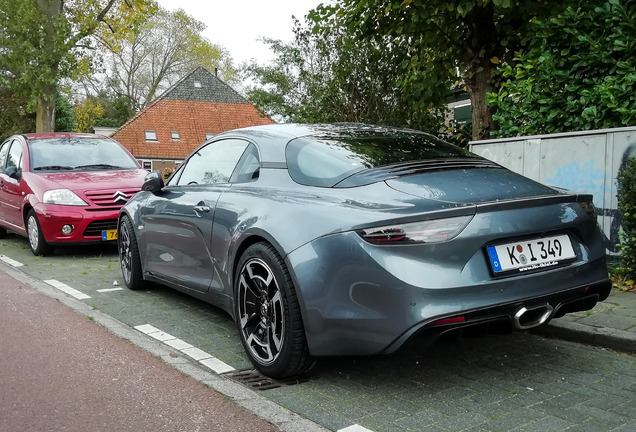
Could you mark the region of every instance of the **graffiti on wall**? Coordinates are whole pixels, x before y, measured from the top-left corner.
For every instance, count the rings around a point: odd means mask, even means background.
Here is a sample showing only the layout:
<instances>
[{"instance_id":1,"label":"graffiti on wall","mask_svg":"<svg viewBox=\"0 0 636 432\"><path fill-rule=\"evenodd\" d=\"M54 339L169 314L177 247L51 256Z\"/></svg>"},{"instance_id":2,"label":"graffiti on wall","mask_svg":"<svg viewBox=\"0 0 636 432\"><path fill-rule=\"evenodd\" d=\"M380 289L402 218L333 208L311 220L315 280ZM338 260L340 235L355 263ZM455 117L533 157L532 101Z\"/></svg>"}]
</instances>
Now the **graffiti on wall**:
<instances>
[{"instance_id":1,"label":"graffiti on wall","mask_svg":"<svg viewBox=\"0 0 636 432\"><path fill-rule=\"evenodd\" d=\"M603 198L615 193L614 188L618 171L624 168L629 158L636 156L636 144L629 144L622 155L620 165L615 172L606 172L605 164L598 166L596 159L592 158L582 162L577 162L559 167L553 176L545 179L547 184L556 186L583 193L588 193L594 195L594 203L597 208L599 217L609 218L609 230L603 233L606 248L609 252L618 253L620 249L621 213L615 208L609 208L605 207Z\"/></svg>"}]
</instances>

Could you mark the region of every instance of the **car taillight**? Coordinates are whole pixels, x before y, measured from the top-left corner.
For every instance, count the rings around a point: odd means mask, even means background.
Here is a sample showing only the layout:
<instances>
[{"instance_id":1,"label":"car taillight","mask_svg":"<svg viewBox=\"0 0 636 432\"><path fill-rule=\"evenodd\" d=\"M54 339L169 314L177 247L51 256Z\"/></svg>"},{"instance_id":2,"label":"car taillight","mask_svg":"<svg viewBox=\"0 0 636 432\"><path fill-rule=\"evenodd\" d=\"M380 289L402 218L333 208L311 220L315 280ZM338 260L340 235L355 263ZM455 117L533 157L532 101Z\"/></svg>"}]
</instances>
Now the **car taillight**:
<instances>
[{"instance_id":1,"label":"car taillight","mask_svg":"<svg viewBox=\"0 0 636 432\"><path fill-rule=\"evenodd\" d=\"M473 216L461 216L451 218L439 219L410 223L384 226L358 230L358 234L369 243L381 245L425 243L439 243L448 241L456 237L468 224Z\"/></svg>"},{"instance_id":2,"label":"car taillight","mask_svg":"<svg viewBox=\"0 0 636 432\"><path fill-rule=\"evenodd\" d=\"M582 208L592 219L596 220L598 215L597 214L596 208L592 201L587 201L585 202L581 202L579 203Z\"/></svg>"}]
</instances>

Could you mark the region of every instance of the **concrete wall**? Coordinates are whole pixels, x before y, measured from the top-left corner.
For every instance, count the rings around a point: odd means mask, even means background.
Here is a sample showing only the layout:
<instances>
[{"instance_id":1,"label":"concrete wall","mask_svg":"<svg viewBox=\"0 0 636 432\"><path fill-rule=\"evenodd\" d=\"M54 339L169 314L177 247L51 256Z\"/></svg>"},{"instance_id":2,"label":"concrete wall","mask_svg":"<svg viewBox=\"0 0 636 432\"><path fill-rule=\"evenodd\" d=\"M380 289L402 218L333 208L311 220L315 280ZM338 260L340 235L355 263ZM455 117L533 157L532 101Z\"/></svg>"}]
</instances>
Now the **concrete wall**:
<instances>
[{"instance_id":1,"label":"concrete wall","mask_svg":"<svg viewBox=\"0 0 636 432\"><path fill-rule=\"evenodd\" d=\"M619 242L620 216L617 211L616 186L616 177L618 172L630 156L636 156L636 127L621 128L490 140L473 141L469 143L470 150L512 170L542 183L568 189L575 192L592 194L600 216L599 221L606 238L606 247L611 254L619 251L616 246Z\"/></svg>"}]
</instances>

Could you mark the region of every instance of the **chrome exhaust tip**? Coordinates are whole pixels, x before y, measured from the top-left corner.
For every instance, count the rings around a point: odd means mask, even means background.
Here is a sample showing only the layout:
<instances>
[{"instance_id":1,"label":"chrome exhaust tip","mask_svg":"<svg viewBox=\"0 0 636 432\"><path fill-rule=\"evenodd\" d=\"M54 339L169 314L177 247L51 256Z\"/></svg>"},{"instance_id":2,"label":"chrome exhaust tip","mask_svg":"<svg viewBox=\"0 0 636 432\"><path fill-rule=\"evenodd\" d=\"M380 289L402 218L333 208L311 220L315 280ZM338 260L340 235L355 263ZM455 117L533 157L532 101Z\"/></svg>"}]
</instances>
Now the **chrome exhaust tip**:
<instances>
[{"instance_id":1,"label":"chrome exhaust tip","mask_svg":"<svg viewBox=\"0 0 636 432\"><path fill-rule=\"evenodd\" d=\"M522 307L518 309L514 316L514 324L517 329L524 330L536 327L545 323L551 316L554 310L552 306L546 303L546 304L530 307Z\"/></svg>"}]
</instances>

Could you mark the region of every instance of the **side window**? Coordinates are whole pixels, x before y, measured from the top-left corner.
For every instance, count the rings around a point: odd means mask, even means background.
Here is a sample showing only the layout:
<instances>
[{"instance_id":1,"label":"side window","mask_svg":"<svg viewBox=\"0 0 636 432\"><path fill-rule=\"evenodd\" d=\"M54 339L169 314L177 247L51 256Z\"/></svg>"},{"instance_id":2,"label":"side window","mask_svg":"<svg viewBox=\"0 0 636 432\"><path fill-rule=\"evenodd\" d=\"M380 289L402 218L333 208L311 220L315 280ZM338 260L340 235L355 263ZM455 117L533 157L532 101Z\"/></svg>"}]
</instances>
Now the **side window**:
<instances>
[{"instance_id":1,"label":"side window","mask_svg":"<svg viewBox=\"0 0 636 432\"><path fill-rule=\"evenodd\" d=\"M243 154L234 171L230 180L233 183L241 183L253 181L258 178L260 170L260 161L258 151L255 145L250 143L249 145Z\"/></svg>"},{"instance_id":2,"label":"side window","mask_svg":"<svg viewBox=\"0 0 636 432\"><path fill-rule=\"evenodd\" d=\"M9 148L11 143L10 141L5 141L0 148L0 171L4 172L4 169L6 165L6 161Z\"/></svg>"},{"instance_id":3,"label":"side window","mask_svg":"<svg viewBox=\"0 0 636 432\"><path fill-rule=\"evenodd\" d=\"M22 148L20 142L16 140L14 140L11 145L10 149L7 156L6 167L13 167L22 168Z\"/></svg>"},{"instance_id":4,"label":"side window","mask_svg":"<svg viewBox=\"0 0 636 432\"><path fill-rule=\"evenodd\" d=\"M227 183L231 176L249 143L242 140L232 139L228 139L210 143L197 151L189 158L181 172L180 176L177 182L178 185Z\"/></svg>"}]
</instances>

